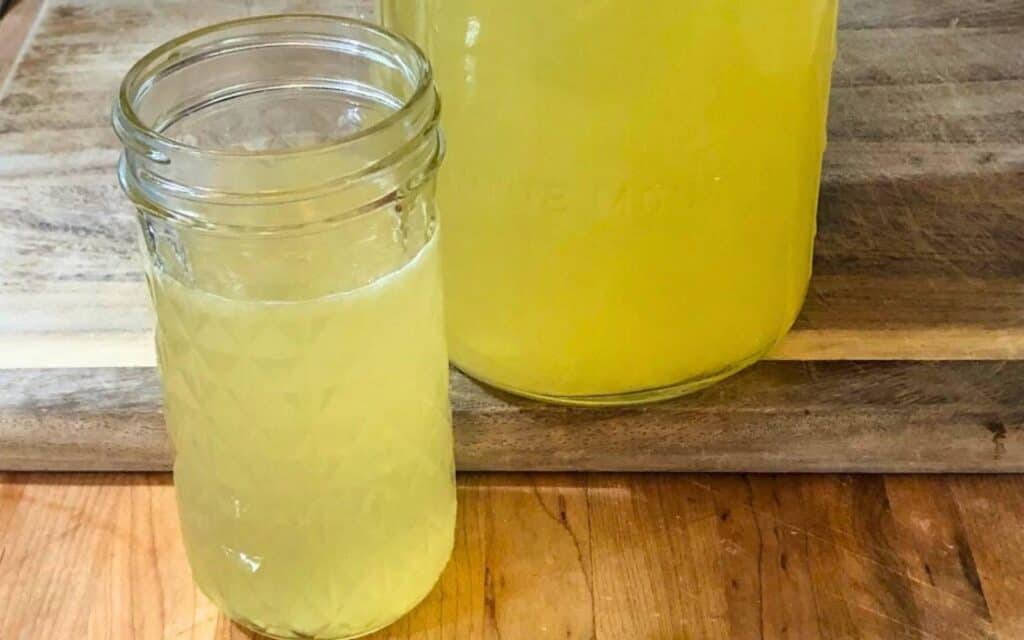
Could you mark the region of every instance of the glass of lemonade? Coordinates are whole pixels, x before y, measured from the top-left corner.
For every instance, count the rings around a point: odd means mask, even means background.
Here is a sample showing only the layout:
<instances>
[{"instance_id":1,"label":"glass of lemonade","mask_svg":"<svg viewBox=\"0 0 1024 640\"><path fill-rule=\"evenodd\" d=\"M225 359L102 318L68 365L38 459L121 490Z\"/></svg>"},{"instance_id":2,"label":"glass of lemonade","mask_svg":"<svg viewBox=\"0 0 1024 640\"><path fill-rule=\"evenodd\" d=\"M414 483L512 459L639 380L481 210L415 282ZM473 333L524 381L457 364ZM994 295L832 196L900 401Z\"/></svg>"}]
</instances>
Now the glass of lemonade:
<instances>
[{"instance_id":1,"label":"glass of lemonade","mask_svg":"<svg viewBox=\"0 0 1024 640\"><path fill-rule=\"evenodd\" d=\"M801 306L809 279L831 67L835 49L837 0L645 0L382 0L385 24L415 38L430 57L445 104L444 124L450 157L438 194L446 229L442 242L449 344L454 363L475 377L515 393L564 403L615 404L656 400L695 390L743 368L770 350L791 326Z\"/></svg>"},{"instance_id":2,"label":"glass of lemonade","mask_svg":"<svg viewBox=\"0 0 1024 640\"><path fill-rule=\"evenodd\" d=\"M429 65L413 43L365 23L319 16L276 16L225 23L186 35L149 53L128 72L114 108L114 126L125 147L118 176L137 209L156 317L156 339L168 426L175 450L174 477L184 539L195 579L204 592L234 620L261 633L280 638L348 638L368 633L402 616L430 591L452 549L456 501L434 185L442 154L437 98Z\"/></svg>"}]
</instances>

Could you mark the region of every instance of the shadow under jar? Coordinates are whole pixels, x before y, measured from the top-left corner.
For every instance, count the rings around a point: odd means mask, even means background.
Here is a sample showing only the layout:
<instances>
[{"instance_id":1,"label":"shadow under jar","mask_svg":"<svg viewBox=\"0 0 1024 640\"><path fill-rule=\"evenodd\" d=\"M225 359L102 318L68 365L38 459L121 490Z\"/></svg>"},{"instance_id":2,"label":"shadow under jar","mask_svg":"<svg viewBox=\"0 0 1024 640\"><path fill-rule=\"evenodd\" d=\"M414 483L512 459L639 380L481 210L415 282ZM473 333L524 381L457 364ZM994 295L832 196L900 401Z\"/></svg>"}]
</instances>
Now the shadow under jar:
<instances>
[{"instance_id":1,"label":"shadow under jar","mask_svg":"<svg viewBox=\"0 0 1024 640\"><path fill-rule=\"evenodd\" d=\"M167 422L175 450L174 477L184 540L197 585L233 619L264 634L282 638L345 638L365 634L402 616L429 592L446 563L454 541L455 487L433 178L443 155L438 124L439 107L429 66L413 43L361 22L319 16L275 16L215 25L165 44L136 63L124 80L112 120L125 149L118 169L123 188L137 208L157 322L156 338Z\"/></svg>"},{"instance_id":2,"label":"shadow under jar","mask_svg":"<svg viewBox=\"0 0 1024 640\"><path fill-rule=\"evenodd\" d=\"M799 313L809 278L836 23L837 0L718 2L687 0L515 0L382 0L385 24L414 38L430 56L445 103L444 125L449 149L448 169L440 177L438 197L446 229L443 245L448 341L454 363L473 376L514 393L569 404L622 404L667 398L704 387L756 361L780 340Z\"/></svg>"}]
</instances>

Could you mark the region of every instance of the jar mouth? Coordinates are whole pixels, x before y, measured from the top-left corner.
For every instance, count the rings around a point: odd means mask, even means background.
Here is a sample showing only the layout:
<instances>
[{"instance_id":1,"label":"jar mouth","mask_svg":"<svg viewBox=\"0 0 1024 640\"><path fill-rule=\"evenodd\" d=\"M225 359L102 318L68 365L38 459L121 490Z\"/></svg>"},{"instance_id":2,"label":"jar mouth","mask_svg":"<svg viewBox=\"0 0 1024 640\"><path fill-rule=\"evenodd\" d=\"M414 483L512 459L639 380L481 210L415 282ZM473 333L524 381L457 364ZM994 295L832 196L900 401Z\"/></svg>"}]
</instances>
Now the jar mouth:
<instances>
[{"instance_id":1,"label":"jar mouth","mask_svg":"<svg viewBox=\"0 0 1024 640\"><path fill-rule=\"evenodd\" d=\"M128 71L120 86L112 117L115 130L127 148L141 152L153 161L166 163L173 152L231 158L276 157L286 155L322 152L347 145L380 132L400 121L433 90L433 71L426 57L417 44L402 35L391 32L371 23L351 18L321 14L295 13L257 16L222 22L186 33L157 47L138 60ZM218 35L261 25L277 25L300 24L304 22L319 22L364 30L387 42L420 67L415 87L394 111L367 127L339 136L334 140L287 149L237 150L210 148L184 142L164 134L163 127L148 125L137 111L136 105L160 78L199 57L225 54L224 46L231 47L230 52L238 52L253 45L236 36L235 41L213 40L186 57L178 53L194 44Z\"/></svg>"},{"instance_id":2,"label":"jar mouth","mask_svg":"<svg viewBox=\"0 0 1024 640\"><path fill-rule=\"evenodd\" d=\"M126 75L113 108L112 125L125 148L117 171L124 191L140 210L197 228L268 232L307 227L316 222L335 222L384 205L429 184L443 157L444 147L439 125L440 106L430 65L421 50L408 39L360 20L316 14L282 14L234 20L194 31L159 46L139 60Z\"/></svg>"}]
</instances>

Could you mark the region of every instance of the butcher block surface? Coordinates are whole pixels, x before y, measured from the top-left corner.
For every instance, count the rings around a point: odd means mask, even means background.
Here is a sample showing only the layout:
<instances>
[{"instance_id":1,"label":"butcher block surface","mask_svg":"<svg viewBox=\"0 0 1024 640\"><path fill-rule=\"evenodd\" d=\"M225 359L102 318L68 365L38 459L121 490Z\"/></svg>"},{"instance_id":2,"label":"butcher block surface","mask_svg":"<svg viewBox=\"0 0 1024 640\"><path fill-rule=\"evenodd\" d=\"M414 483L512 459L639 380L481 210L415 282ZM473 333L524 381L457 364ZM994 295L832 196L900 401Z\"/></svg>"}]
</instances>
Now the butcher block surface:
<instances>
[{"instance_id":1,"label":"butcher block surface","mask_svg":"<svg viewBox=\"0 0 1024 640\"><path fill-rule=\"evenodd\" d=\"M1024 461L1024 4L1017 0L850 0L843 2L813 277L805 308L794 330L767 361L700 394L643 408L592 410L546 406L491 391L454 372L453 397L459 468L475 470L932 471L1023 471ZM150 316L134 235L135 220L114 179L118 145L108 125L109 104L120 78L139 55L175 34L221 19L284 10L367 13L371 2L256 0L245 2L20 0L0 23L0 184L0 468L40 470L161 470L170 465L153 357Z\"/></svg>"}]
</instances>

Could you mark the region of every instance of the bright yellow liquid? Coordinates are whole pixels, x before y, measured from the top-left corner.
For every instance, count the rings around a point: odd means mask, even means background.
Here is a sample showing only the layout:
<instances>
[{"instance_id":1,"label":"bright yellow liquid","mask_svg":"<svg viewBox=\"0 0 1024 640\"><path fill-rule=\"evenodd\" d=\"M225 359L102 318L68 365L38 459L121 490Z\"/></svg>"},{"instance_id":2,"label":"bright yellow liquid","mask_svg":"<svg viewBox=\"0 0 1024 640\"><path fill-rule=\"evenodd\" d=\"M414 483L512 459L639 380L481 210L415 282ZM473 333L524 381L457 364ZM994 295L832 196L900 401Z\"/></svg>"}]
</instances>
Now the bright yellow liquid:
<instances>
[{"instance_id":1,"label":"bright yellow liquid","mask_svg":"<svg viewBox=\"0 0 1024 640\"><path fill-rule=\"evenodd\" d=\"M448 158L440 177L439 204L446 228L443 245L449 349L456 364L480 378L515 392L565 399L621 394L643 399L690 390L737 369L770 349L792 324L800 308L809 278L836 16L836 0L759 0L755 2L696 0L515 0L385 0L386 22L420 41L432 60L443 99Z\"/></svg>"},{"instance_id":2,"label":"bright yellow liquid","mask_svg":"<svg viewBox=\"0 0 1024 640\"><path fill-rule=\"evenodd\" d=\"M154 268L151 281L158 317L158 349L165 395L165 412L176 452L175 481L185 542L197 584L230 616L250 626L283 637L338 638L361 634L391 622L414 606L430 590L451 553L456 504L437 240L433 239L403 267L364 286L322 298L277 302L231 299L182 285ZM218 272L229 272L235 281L257 280L295 292L324 273L301 261L265 252L256 263L215 256ZM296 240L296 255L329 255L316 237ZM272 265L274 285L263 270L253 264ZM188 250L202 258L200 238Z\"/></svg>"}]
</instances>

